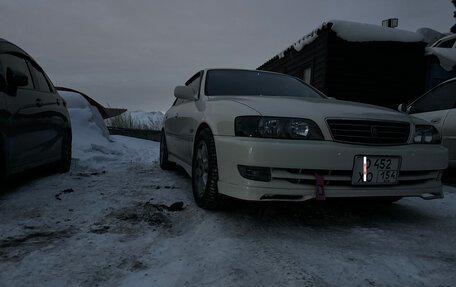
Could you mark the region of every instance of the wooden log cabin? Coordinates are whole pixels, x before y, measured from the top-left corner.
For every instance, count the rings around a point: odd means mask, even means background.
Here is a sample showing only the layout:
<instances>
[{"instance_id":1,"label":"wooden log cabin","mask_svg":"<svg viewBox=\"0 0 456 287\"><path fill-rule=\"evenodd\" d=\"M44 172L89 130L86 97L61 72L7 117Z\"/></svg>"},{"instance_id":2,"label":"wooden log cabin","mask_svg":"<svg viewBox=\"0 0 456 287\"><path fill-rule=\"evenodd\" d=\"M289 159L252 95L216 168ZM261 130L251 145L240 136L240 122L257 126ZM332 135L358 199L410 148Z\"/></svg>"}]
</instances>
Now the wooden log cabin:
<instances>
[{"instance_id":1,"label":"wooden log cabin","mask_svg":"<svg viewBox=\"0 0 456 287\"><path fill-rule=\"evenodd\" d=\"M346 21L334 20L325 23L311 33L301 39L259 67L258 70L274 71L291 75L302 79L327 95L338 99L368 103L392 108L396 108L401 103L408 102L424 93L426 72L425 51L426 44L423 40L422 36L416 33L392 28Z\"/></svg>"}]
</instances>

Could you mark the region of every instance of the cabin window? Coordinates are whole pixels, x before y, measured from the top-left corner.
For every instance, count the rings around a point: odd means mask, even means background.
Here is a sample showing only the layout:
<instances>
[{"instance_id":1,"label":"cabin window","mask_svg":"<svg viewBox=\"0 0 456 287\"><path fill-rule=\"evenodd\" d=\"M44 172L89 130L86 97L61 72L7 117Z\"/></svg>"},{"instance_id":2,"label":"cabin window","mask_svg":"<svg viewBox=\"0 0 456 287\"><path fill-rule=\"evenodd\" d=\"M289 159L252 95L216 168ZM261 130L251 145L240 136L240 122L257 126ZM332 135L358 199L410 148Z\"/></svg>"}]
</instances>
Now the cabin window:
<instances>
[{"instance_id":1,"label":"cabin window","mask_svg":"<svg viewBox=\"0 0 456 287\"><path fill-rule=\"evenodd\" d=\"M305 83L310 84L311 84L312 72L312 67L310 66L308 67L306 67L303 72L303 76L302 78Z\"/></svg>"}]
</instances>

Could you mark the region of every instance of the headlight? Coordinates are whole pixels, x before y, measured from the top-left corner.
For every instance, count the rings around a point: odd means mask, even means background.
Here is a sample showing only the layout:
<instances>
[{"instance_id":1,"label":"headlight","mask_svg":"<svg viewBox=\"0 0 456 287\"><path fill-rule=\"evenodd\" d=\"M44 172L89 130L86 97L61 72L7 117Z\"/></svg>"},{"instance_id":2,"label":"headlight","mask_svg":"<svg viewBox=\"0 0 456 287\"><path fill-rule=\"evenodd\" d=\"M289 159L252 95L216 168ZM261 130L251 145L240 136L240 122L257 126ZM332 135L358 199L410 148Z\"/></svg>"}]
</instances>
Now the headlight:
<instances>
[{"instance_id":1,"label":"headlight","mask_svg":"<svg viewBox=\"0 0 456 287\"><path fill-rule=\"evenodd\" d=\"M441 143L441 137L439 133L435 127L431 125L415 125L414 143L433 144L437 144Z\"/></svg>"},{"instance_id":2,"label":"headlight","mask_svg":"<svg viewBox=\"0 0 456 287\"><path fill-rule=\"evenodd\" d=\"M297 139L320 140L325 140L320 129L314 121L308 119L292 118L272 117L250 116L240 116L235 119L235 136L250 137L275 138L286 139Z\"/></svg>"}]
</instances>

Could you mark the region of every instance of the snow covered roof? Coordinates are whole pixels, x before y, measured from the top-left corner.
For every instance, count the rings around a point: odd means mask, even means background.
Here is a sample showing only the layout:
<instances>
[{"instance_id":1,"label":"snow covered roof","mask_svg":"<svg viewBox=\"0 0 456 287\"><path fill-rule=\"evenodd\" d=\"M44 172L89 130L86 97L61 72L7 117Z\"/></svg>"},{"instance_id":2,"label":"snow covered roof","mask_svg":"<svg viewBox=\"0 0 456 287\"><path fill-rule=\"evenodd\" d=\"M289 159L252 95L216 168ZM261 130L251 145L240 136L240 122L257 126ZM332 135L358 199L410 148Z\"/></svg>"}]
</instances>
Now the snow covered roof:
<instances>
[{"instance_id":1,"label":"snow covered roof","mask_svg":"<svg viewBox=\"0 0 456 287\"><path fill-rule=\"evenodd\" d=\"M314 41L318 37L320 30L329 29L335 32L339 38L343 39L350 42L421 42L424 40L423 36L417 33L400 29L396 29L370 24L339 20L331 20L326 22L325 22L309 34L300 39L271 59L282 58L285 56L285 52L291 49L293 49L299 52L306 46Z\"/></svg>"},{"instance_id":2,"label":"snow covered roof","mask_svg":"<svg viewBox=\"0 0 456 287\"><path fill-rule=\"evenodd\" d=\"M404 30L385 27L377 25L345 21L337 20L332 20L328 22L333 24L331 28L341 38L348 41L353 42L420 42L424 40L423 36L414 32Z\"/></svg>"},{"instance_id":3,"label":"snow covered roof","mask_svg":"<svg viewBox=\"0 0 456 287\"><path fill-rule=\"evenodd\" d=\"M441 67L447 71L451 71L456 65L456 49L452 48L446 48L430 47L426 49L426 55L432 55L436 56L439 60Z\"/></svg>"}]
</instances>

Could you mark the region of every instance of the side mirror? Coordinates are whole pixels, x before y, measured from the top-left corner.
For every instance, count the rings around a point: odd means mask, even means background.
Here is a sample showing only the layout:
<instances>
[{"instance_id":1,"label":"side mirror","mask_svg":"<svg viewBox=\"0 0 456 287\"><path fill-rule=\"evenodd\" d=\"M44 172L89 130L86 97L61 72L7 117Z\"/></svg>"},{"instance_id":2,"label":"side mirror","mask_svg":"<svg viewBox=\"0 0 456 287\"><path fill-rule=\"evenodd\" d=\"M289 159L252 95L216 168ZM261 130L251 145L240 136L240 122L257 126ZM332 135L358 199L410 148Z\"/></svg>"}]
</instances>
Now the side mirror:
<instances>
[{"instance_id":1,"label":"side mirror","mask_svg":"<svg viewBox=\"0 0 456 287\"><path fill-rule=\"evenodd\" d=\"M8 69L7 72L7 81L8 85L11 85L17 87L27 86L28 84L28 76L21 72L10 69Z\"/></svg>"},{"instance_id":2,"label":"side mirror","mask_svg":"<svg viewBox=\"0 0 456 287\"><path fill-rule=\"evenodd\" d=\"M174 96L179 99L194 100L196 100L196 97L192 87L186 86L176 86L174 90Z\"/></svg>"},{"instance_id":3,"label":"side mirror","mask_svg":"<svg viewBox=\"0 0 456 287\"><path fill-rule=\"evenodd\" d=\"M328 97L328 99L333 100L337 100L337 98L333 97Z\"/></svg>"},{"instance_id":4,"label":"side mirror","mask_svg":"<svg viewBox=\"0 0 456 287\"><path fill-rule=\"evenodd\" d=\"M409 113L410 109L411 108L406 105L407 104L401 103L398 107L398 111L401 112L405 113Z\"/></svg>"}]
</instances>

